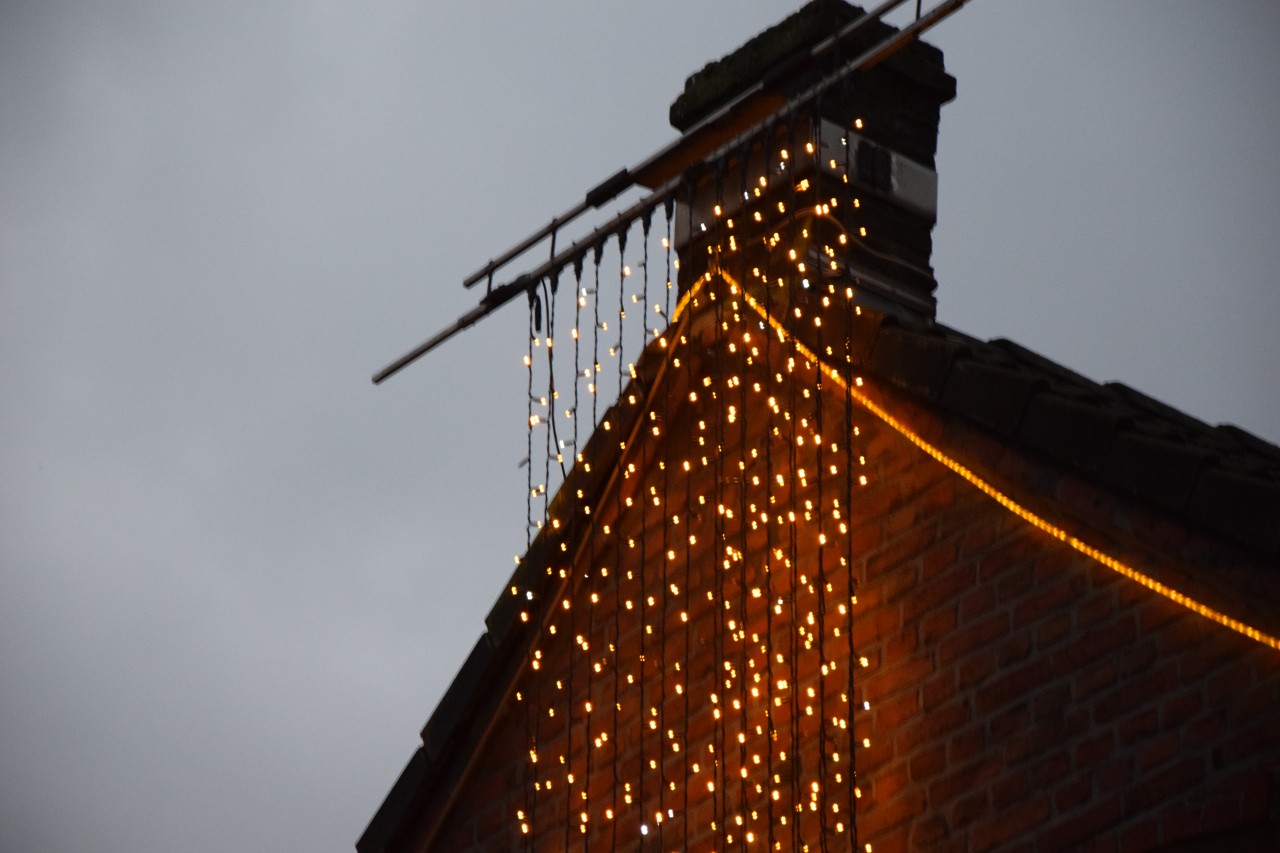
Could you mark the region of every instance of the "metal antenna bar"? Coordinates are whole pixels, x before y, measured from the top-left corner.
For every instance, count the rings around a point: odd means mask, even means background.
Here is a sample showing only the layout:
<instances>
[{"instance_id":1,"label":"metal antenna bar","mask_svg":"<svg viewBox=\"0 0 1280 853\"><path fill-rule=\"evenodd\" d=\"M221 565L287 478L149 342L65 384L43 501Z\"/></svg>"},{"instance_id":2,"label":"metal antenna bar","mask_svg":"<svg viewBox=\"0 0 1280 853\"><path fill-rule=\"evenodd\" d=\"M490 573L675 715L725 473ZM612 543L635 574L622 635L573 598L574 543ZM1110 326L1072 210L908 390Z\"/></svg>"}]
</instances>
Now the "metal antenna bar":
<instances>
[{"instance_id":1,"label":"metal antenna bar","mask_svg":"<svg viewBox=\"0 0 1280 853\"><path fill-rule=\"evenodd\" d=\"M497 270L533 246L545 239L561 227L571 222L590 209L600 207L633 185L635 181L628 170L624 168L588 192L583 201L566 211L498 257L490 260L484 267L467 277L463 283L464 287L471 287L490 276Z\"/></svg>"},{"instance_id":2,"label":"metal antenna bar","mask_svg":"<svg viewBox=\"0 0 1280 853\"><path fill-rule=\"evenodd\" d=\"M798 56L771 71L760 81L693 125L681 136L631 169L624 168L589 191L584 199L464 279L463 286L469 288L488 278L499 269L590 209L600 207L637 183L638 177L662 165L668 158L686 148L693 137L714 125L745 101L757 96L804 61L822 55L869 24L880 21L884 15L901 5L906 0L887 0L880 6L848 24L810 49L807 54Z\"/></svg>"},{"instance_id":3,"label":"metal antenna bar","mask_svg":"<svg viewBox=\"0 0 1280 853\"><path fill-rule=\"evenodd\" d=\"M562 267L598 242L620 231L641 215L666 200L683 182L685 169L694 162L712 162L743 145L754 136L764 131L778 116L792 113L856 70L874 66L964 5L970 0L945 0L911 24L845 64L813 86L703 157L689 155L684 150L690 136L707 127L725 113L723 109L702 120L677 140L636 167L634 173L640 173L675 160L670 166L681 172L652 193L572 245L513 281L490 290L476 307L460 317L456 322L372 376L374 384L380 383L538 283L547 274ZM469 286L488 276L514 258L590 207L599 207L637 182L632 170L623 169L588 193L584 201L472 275L464 284ZM823 52L870 21L901 4L904 0L888 0L880 7L848 25L835 35L816 46L810 55ZM764 88L763 80L747 94L733 100L734 105Z\"/></svg>"},{"instance_id":4,"label":"metal antenna bar","mask_svg":"<svg viewBox=\"0 0 1280 853\"><path fill-rule=\"evenodd\" d=\"M600 242L622 231L638 218L666 201L679 187L683 180L678 178L671 181L595 229L591 233L511 282L492 289L485 295L480 304L463 315L451 325L409 352L389 364L372 377L373 383L377 385L511 300L535 286L546 276L565 266Z\"/></svg>"},{"instance_id":5,"label":"metal antenna bar","mask_svg":"<svg viewBox=\"0 0 1280 853\"><path fill-rule=\"evenodd\" d=\"M514 281L493 289L485 295L480 304L463 315L453 324L404 355L389 364L373 375L372 380L375 386L423 356L456 334L472 325L518 294L527 290L532 284L523 276Z\"/></svg>"},{"instance_id":6,"label":"metal antenna bar","mask_svg":"<svg viewBox=\"0 0 1280 853\"><path fill-rule=\"evenodd\" d=\"M898 32L844 65L796 98L792 103L801 103L812 99L854 71L873 67L919 36L924 31L940 22L966 4L970 0L944 0L924 15L918 18Z\"/></svg>"}]
</instances>

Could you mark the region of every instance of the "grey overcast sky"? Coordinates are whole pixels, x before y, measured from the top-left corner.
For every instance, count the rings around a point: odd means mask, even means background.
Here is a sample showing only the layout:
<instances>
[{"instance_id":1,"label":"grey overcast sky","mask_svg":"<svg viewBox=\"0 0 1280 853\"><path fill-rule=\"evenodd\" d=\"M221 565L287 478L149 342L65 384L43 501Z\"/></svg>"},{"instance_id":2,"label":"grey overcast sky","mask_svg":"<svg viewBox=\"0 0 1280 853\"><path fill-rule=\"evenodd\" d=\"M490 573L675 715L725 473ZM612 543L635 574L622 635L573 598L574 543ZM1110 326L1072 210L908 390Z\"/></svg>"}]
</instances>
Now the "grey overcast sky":
<instances>
[{"instance_id":1,"label":"grey overcast sky","mask_svg":"<svg viewBox=\"0 0 1280 853\"><path fill-rule=\"evenodd\" d=\"M348 851L418 743L418 731L475 640L523 542L523 312L515 304L380 388L369 374L473 305L461 277L579 198L588 187L671 140L665 112L688 74L794 10L799 0L495 3L321 0L4 0L0 12L0 843L4 851ZM1269 0L975 1L933 32L961 93L943 112L936 256L940 320L980 337L1009 337L1098 380L1119 379L1211 423L1229 422L1279 441L1280 100L1280 6Z\"/></svg>"}]
</instances>

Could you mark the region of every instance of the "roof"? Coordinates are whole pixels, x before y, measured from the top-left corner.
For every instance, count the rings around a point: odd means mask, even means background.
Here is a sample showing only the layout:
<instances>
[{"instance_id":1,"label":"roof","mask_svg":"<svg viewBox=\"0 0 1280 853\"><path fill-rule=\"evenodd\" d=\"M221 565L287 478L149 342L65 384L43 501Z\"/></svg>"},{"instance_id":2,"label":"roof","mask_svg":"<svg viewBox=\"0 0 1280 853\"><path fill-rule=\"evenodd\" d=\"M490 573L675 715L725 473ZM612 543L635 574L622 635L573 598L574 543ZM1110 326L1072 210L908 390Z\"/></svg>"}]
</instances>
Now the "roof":
<instances>
[{"instance_id":1,"label":"roof","mask_svg":"<svg viewBox=\"0 0 1280 853\"><path fill-rule=\"evenodd\" d=\"M1098 383L1006 339L982 341L940 324L911 329L890 316L865 311L856 320L854 362L870 383L892 389L929 412L960 419L1002 446L1042 460L1048 468L1077 474L1104 491L1124 496L1175 522L1258 558L1249 562L1280 569L1280 448L1232 426L1211 426L1118 382ZM422 815L428 802L465 775L468 747L492 718L526 655L522 652L534 632L518 631L520 605L503 586L480 638L422 731L423 745L410 760L357 845L361 851L382 850ZM647 406L615 406L603 415L613 430L596 430L583 451L591 470L574 467L559 494L581 490L598 496L610 488L619 446L616 436L628 434ZM536 539L509 584L533 584L555 541L574 539L575 530L545 531ZM644 353L627 393L648 394L660 384L665 355L656 343ZM539 600L556 602L557 595L538 595Z\"/></svg>"},{"instance_id":2,"label":"roof","mask_svg":"<svg viewBox=\"0 0 1280 853\"><path fill-rule=\"evenodd\" d=\"M946 421L960 423L993 446L1039 461L1047 469L1077 478L1219 546L1225 562L1244 554L1246 564L1280 572L1280 448L1235 427L1208 425L1119 382L1098 383L1005 338L985 341L920 317L914 322L869 310L861 312L851 331L854 366L869 382ZM486 618L486 629L424 728L422 747L414 754L357 845L361 851L382 850L416 828L429 808L448 808L446 794L467 771L470 745L481 737L519 671L534 631L519 631L521 604L505 590L551 584L541 572L551 549L579 533L571 528L540 533ZM620 452L617 437L630 435L647 406L615 406L602 416L613 431L596 430L581 452L592 465L573 467L555 500L578 491L597 496L608 492ZM673 123L693 124L743 86L743 68L723 68L723 59L691 77L684 96L672 109ZM655 341L637 363L635 378L623 395L647 396L660 384L666 356ZM774 29L800 28L785 51L747 65L750 73L779 67L779 56L813 41L816 30L797 15ZM845 4L817 1L802 10L811 15L844 15ZM938 58L938 101L954 95L954 81L943 72ZM932 162L932 138L925 134L919 143L921 161ZM554 601L555 595L539 595L532 609ZM697 322L698 312L688 312L677 322ZM1211 560L1200 560L1197 569L1217 569ZM743 50L765 49L757 38ZM1223 572L1229 586L1238 575Z\"/></svg>"},{"instance_id":3,"label":"roof","mask_svg":"<svg viewBox=\"0 0 1280 853\"><path fill-rule=\"evenodd\" d=\"M1036 455L1203 532L1221 538L1276 563L1280 562L1280 448L1235 426L1207 424L1120 382L1097 383L1008 339L982 341L940 324L913 330L884 317L867 316L860 331L859 367L924 403L965 418L1015 448Z\"/></svg>"}]
</instances>

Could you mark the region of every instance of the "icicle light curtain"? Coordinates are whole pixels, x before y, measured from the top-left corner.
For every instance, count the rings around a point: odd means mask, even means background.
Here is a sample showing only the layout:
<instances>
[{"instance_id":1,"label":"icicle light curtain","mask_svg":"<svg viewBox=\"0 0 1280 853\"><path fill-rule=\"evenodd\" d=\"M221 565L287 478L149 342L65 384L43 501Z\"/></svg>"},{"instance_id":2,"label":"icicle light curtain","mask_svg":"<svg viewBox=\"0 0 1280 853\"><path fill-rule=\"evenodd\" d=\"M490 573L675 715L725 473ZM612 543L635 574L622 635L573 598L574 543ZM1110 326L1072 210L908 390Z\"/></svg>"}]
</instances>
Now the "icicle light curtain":
<instances>
[{"instance_id":1,"label":"icicle light curtain","mask_svg":"<svg viewBox=\"0 0 1280 853\"><path fill-rule=\"evenodd\" d=\"M859 674L871 664L854 645L858 582L849 508L869 475L859 418L871 416L897 431L1019 515L1026 511L963 470L857 391L851 338L859 280L846 261L868 235L858 223L859 200L849 183L848 145L835 157L805 120L763 133L689 183L671 191L530 290L529 388L529 530L550 538L545 563L521 565L510 593L522 598L536 634L516 696L528 738L524 804L512 816L528 849L688 849L869 850L858 838L858 752L871 747L858 720L872 710L859 690ZM590 433L606 437L591 446L617 451L605 487L551 498L573 467L600 463L581 451ZM1153 589L1140 573L1090 548L1083 552ZM1271 646L1275 639L1214 619ZM1062 540L1055 526L1037 517L1031 522ZM1218 615L1193 602L1185 605L1211 619Z\"/></svg>"},{"instance_id":2,"label":"icicle light curtain","mask_svg":"<svg viewBox=\"0 0 1280 853\"><path fill-rule=\"evenodd\" d=\"M528 501L530 538L550 537L544 565L521 564L510 592L525 604L521 617L536 633L517 692L528 745L523 804L512 816L528 849L630 849L652 841L657 849L847 849L856 843L858 715L869 710L859 698L857 671L866 664L852 644L857 585L848 515L852 492L867 481L854 411L840 386L825 380L816 359L755 316L743 288L780 316L801 318L815 298L840 317L855 310L839 250L843 231L816 228L814 212L854 203L853 196L816 201L803 172L816 164L809 123L771 129L601 237L529 289L528 389ZM616 442L616 469L605 488L560 495L572 466L600 464L582 451L594 431L600 448ZM847 364L846 323L837 321L831 352Z\"/></svg>"}]
</instances>

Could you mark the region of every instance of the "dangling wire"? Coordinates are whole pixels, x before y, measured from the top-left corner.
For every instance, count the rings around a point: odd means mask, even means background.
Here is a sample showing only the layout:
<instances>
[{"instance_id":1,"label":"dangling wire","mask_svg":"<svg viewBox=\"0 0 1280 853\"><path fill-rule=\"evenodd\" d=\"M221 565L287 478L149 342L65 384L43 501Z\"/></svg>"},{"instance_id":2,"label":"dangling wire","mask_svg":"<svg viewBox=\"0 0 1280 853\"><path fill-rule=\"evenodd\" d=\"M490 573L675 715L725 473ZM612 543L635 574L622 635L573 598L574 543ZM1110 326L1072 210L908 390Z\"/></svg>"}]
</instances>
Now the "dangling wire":
<instances>
[{"instance_id":1,"label":"dangling wire","mask_svg":"<svg viewBox=\"0 0 1280 853\"><path fill-rule=\"evenodd\" d=\"M792 649L790 656L791 740L793 771L791 775L793 803L798 804L802 801L802 775L804 771L801 746L800 717L799 631L801 622L799 608L800 583L799 579L797 539L795 521L791 520L787 527L788 534L787 551L790 568L790 630ZM788 438L788 502L792 520L795 510L795 486L797 466L796 451L796 385L794 375L794 364L799 352L793 343L787 354L788 419L790 423L790 434ZM783 161L789 193L786 245L793 247L797 245L796 217L797 183L794 167L799 155L796 149L796 118L793 114L788 121L789 158ZM796 305L797 272L795 264L788 262L786 280L786 303L788 307ZM793 844L797 850L804 841L799 812L792 823Z\"/></svg>"},{"instance_id":2,"label":"dangling wire","mask_svg":"<svg viewBox=\"0 0 1280 853\"><path fill-rule=\"evenodd\" d=\"M582 286L583 256L579 255L573 260L574 288L574 323L572 335L574 342L574 376L572 410L572 443L576 467L581 461L579 450L579 391L580 381L581 317L585 296ZM590 642L594 634L594 606L588 606L586 644L580 651L587 657L587 685L582 724L583 740L583 773L582 792L590 791L591 757L591 725L593 670L589 656ZM573 593L580 579L587 590L590 579L589 568L579 577L579 566L577 560L570 560L571 579L568 596L577 603L581 597ZM572 756L572 722L574 717L572 704L576 699L573 689L574 668L571 662L568 678L571 707L566 717L570 732L567 754ZM565 850L569 848L569 827L573 822L574 803L571 788L566 795L566 823ZM571 615L570 634L577 645L577 607ZM587 514L587 525L583 536L589 541L593 531L593 519ZM589 506L582 497L579 507L589 514ZM575 518L569 529L577 529L581 519ZM582 831L584 850L589 842L587 833ZM580 652L576 647L571 650L571 659Z\"/></svg>"},{"instance_id":3,"label":"dangling wire","mask_svg":"<svg viewBox=\"0 0 1280 853\"><path fill-rule=\"evenodd\" d=\"M613 671L612 732L613 736L612 761L614 818L611 822L612 837L611 848L618 849L618 827L622 817L621 804L618 799L621 788L620 768L621 760L619 729L620 709L620 684L622 677L622 651L621 636L623 607L622 602L622 568L623 560L621 527L623 482L619 480L614 490L615 508L612 527L607 529L614 539L613 589L614 593L614 617L612 651ZM596 250L597 307L599 300L599 267L604 243L597 243ZM598 322L597 329L604 330L604 326ZM619 264L621 278L621 250ZM621 312L621 286L619 302ZM619 466L623 464L620 455Z\"/></svg>"},{"instance_id":4,"label":"dangling wire","mask_svg":"<svg viewBox=\"0 0 1280 853\"><path fill-rule=\"evenodd\" d=\"M816 408L815 413L815 467L817 472L816 497L818 529L817 570L818 584L818 649L820 669L818 705L824 711L820 730L820 776L824 790L832 790L828 758L833 732L829 734L827 726L826 675L827 662L826 631L826 611L828 590L830 586L825 563L825 554L827 537L826 512L823 487L826 469L824 454L825 438L823 371L820 364L814 363ZM828 850L828 813L824 803L821 819L822 851ZM823 326L817 326L817 353L824 353Z\"/></svg>"},{"instance_id":5,"label":"dangling wire","mask_svg":"<svg viewBox=\"0 0 1280 853\"><path fill-rule=\"evenodd\" d=\"M528 292L529 314L527 352L524 360L527 373L527 412L526 423L527 439L526 456L522 464L527 467L526 510L526 554L531 546L534 526L533 509L533 497L535 493L533 482L532 443L534 429L537 422L533 407L534 400L533 387L533 350L537 337L537 322L539 314L536 304L538 297L534 288Z\"/></svg>"},{"instance_id":6,"label":"dangling wire","mask_svg":"<svg viewBox=\"0 0 1280 853\"><path fill-rule=\"evenodd\" d=\"M748 716L749 696L748 691L749 653L746 625L749 592L747 556L749 552L746 519L746 467L749 455L746 428L748 409L746 405L746 383L742 382L748 369L746 343L741 338L746 326L741 320L741 293L734 293L730 287L730 304L736 336L740 336L739 351L735 366L739 431L739 458L737 468L737 529L735 555L725 555L736 565L737 585L737 618L739 622L739 677L736 682L739 687L739 733L743 735L749 732ZM716 194L716 209L723 212L716 217L717 267L722 270L736 259L731 236L726 237L728 223L724 214L724 178L728 163L724 158L717 169ZM739 813L745 819L751 815L748 799L748 780L742 775L739 787ZM740 737L737 757L740 772L749 770L747 740ZM740 847L745 850L747 829L745 825L740 836ZM740 273L736 265L732 272Z\"/></svg>"},{"instance_id":7,"label":"dangling wire","mask_svg":"<svg viewBox=\"0 0 1280 853\"><path fill-rule=\"evenodd\" d=\"M764 450L765 486L764 510L761 515L764 522L765 540L765 556L763 560L767 649L766 654L766 704L768 711L768 727L769 747L766 752L766 769L771 792L767 799L768 839L771 851L777 844L777 825L779 816L775 814L772 792L775 781L775 759L777 734L774 695L776 680L774 669L774 604L776 597L772 571L774 558L773 519L773 493L774 473L772 449L776 427L772 408L766 405ZM763 253L762 291L767 314L772 315L772 251L767 234L760 236ZM766 398L773 396L767 392L774 383L773 358L773 331L765 328L763 344ZM760 138L761 158L767 175L772 135L771 129ZM750 158L749 152L744 158L744 175L742 183L744 202L748 200L750 180L746 170L746 163Z\"/></svg>"},{"instance_id":8,"label":"dangling wire","mask_svg":"<svg viewBox=\"0 0 1280 853\"><path fill-rule=\"evenodd\" d=\"M714 623L716 658L716 698L719 706L716 719L715 759L717 795L716 815L722 834L729 822L726 736L727 731L725 663L728 659L726 635L727 628L725 610L725 572L722 567L722 556L725 552L727 541L723 511L724 497L724 448L727 392L722 368L717 381L713 382L716 416L713 420L715 448L714 459L714 545L712 556L716 582L716 618ZM723 279L715 275L710 282L709 298L714 300L715 334L723 338L725 328ZM718 201L721 196L722 169L717 168L715 173L714 198ZM713 240L712 263L708 266L713 271L719 268L719 244ZM724 354L719 353L719 364L725 364Z\"/></svg>"},{"instance_id":9,"label":"dangling wire","mask_svg":"<svg viewBox=\"0 0 1280 853\"><path fill-rule=\"evenodd\" d=\"M531 545L534 523L533 518L532 445L535 422L533 408L533 348L537 333L535 303L538 295L531 288L528 294L529 308L527 351L524 360L527 372L526 456L523 463L526 467L526 555ZM533 831L536 826L535 819L538 780L536 762L536 703L530 700L525 707L525 741L529 750L528 760L523 762L526 817L524 837L526 850L532 850ZM528 565L522 565L526 590L531 594L532 584Z\"/></svg>"},{"instance_id":10,"label":"dangling wire","mask_svg":"<svg viewBox=\"0 0 1280 853\"><path fill-rule=\"evenodd\" d=\"M545 279L542 283L543 298L546 309L546 337L545 341L547 357L548 385L546 398L547 416L547 427L545 439L544 476L542 487L542 497L543 511L542 526L546 527L550 523L551 479L551 461L553 456L558 456L558 448L555 411L554 359L553 344L556 287L551 288Z\"/></svg>"},{"instance_id":11,"label":"dangling wire","mask_svg":"<svg viewBox=\"0 0 1280 853\"><path fill-rule=\"evenodd\" d=\"M599 378L601 367L599 357L599 342L602 329L600 317L600 269L604 245L602 241L595 244L593 248L593 271L594 279L593 302L594 309L593 344L593 363L589 385L589 390L592 395L592 423L593 429L599 422L598 418Z\"/></svg>"},{"instance_id":12,"label":"dangling wire","mask_svg":"<svg viewBox=\"0 0 1280 853\"><path fill-rule=\"evenodd\" d=\"M684 645L683 705L682 710L685 745L683 750L683 766L685 783L682 787L683 849L689 849L691 830L690 824L689 787L692 744L689 737L690 727L690 692L691 684L689 680L692 647L689 615L692 603L691 590L693 585L694 511L692 471L686 470L685 477L684 515L685 525L685 568L683 581ZM686 388L692 392L695 387L692 360L691 324L686 323L678 341L673 341L673 346L679 345L683 356ZM692 242L692 207L694 187L691 181L685 185L687 196L687 248ZM667 271L669 293L671 272L671 208L667 207ZM690 394L690 426L698 422L700 413L705 410L705 405L695 405ZM691 444L686 452L692 449Z\"/></svg>"},{"instance_id":13,"label":"dangling wire","mask_svg":"<svg viewBox=\"0 0 1280 853\"><path fill-rule=\"evenodd\" d=\"M666 260L664 320L669 326L671 321L671 303L673 286L672 275L672 233L674 197L669 195L663 204L665 227L665 236L663 242Z\"/></svg>"},{"instance_id":14,"label":"dangling wire","mask_svg":"<svg viewBox=\"0 0 1280 853\"><path fill-rule=\"evenodd\" d=\"M854 483L853 442L856 431L853 422L853 378L852 337L854 313L851 286L845 293L844 342L845 418L843 436L845 451L845 504L842 514L847 527L844 570L847 575L847 597L848 602L846 684L846 717L848 721L849 741L847 746L850 778L847 783L851 846L856 849L859 843L858 823L856 806L859 781L857 773L856 702L855 674L859 666L854 639L854 617L856 580L854 570L852 516ZM844 145L844 174L850 174L850 145Z\"/></svg>"}]
</instances>

